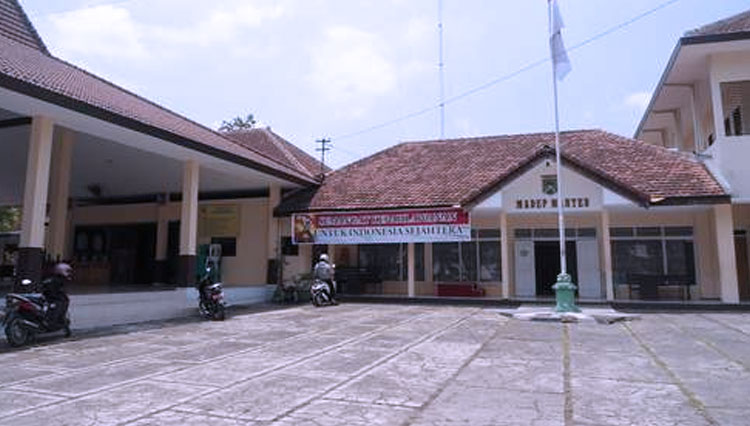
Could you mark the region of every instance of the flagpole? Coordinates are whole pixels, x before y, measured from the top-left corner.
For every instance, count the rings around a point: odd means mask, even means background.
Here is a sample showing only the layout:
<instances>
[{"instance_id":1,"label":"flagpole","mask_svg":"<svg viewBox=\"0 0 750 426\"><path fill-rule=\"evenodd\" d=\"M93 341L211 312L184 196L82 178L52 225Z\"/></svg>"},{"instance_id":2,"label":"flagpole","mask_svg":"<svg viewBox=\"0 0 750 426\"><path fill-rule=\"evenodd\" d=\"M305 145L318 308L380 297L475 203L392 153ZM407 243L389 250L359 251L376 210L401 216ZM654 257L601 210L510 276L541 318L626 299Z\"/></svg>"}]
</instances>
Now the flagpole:
<instances>
[{"instance_id":1,"label":"flagpole","mask_svg":"<svg viewBox=\"0 0 750 426\"><path fill-rule=\"evenodd\" d=\"M559 125L558 88L557 87L557 68L553 57L552 65L554 101L555 129L556 174L557 186L557 203L558 223L560 254L560 274L567 274L564 216L563 195L563 185L561 173L561 165ZM550 31L550 35L552 32L552 13L551 9L552 5L548 0L548 16ZM551 52L554 56L554 51Z\"/></svg>"},{"instance_id":2,"label":"flagpole","mask_svg":"<svg viewBox=\"0 0 750 426\"><path fill-rule=\"evenodd\" d=\"M554 43L555 31L559 31L560 22L554 23L557 28L553 28L553 0L548 0L548 14L552 68L555 123L555 146L557 190L557 204L560 256L560 273L554 286L556 301L556 312L579 312L580 310L575 304L575 293L576 287L567 271L566 257L566 241L564 217L563 190L559 122L558 91L557 85L558 77L558 61L562 58L556 57L557 53ZM555 10L555 19L559 19L559 11Z\"/></svg>"}]
</instances>

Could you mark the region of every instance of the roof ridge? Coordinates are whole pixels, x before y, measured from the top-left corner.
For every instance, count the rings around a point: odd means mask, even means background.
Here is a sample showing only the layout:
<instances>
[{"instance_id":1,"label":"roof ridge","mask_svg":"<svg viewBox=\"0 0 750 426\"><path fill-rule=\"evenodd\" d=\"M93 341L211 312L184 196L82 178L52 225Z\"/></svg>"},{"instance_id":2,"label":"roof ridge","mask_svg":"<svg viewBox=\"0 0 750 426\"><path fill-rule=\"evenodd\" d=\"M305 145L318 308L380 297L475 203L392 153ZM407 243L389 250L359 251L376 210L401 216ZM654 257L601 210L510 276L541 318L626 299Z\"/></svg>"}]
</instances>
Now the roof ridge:
<instances>
[{"instance_id":1,"label":"roof ridge","mask_svg":"<svg viewBox=\"0 0 750 426\"><path fill-rule=\"evenodd\" d=\"M8 0L14 4L15 8L19 12L20 16L23 20L29 31L30 35L34 38L39 48L38 50L47 55L52 56L46 45L39 34L23 8L20 4L18 0ZM11 38L5 37L9 39Z\"/></svg>"},{"instance_id":2,"label":"roof ridge","mask_svg":"<svg viewBox=\"0 0 750 426\"><path fill-rule=\"evenodd\" d=\"M222 135L223 138L237 145L269 160L275 163L291 170L288 165L283 163L277 159L252 146L245 145L226 136ZM243 130L237 131L230 131L226 133L238 132L242 132ZM257 128L252 130L258 130ZM307 176L310 177L315 177L313 176Z\"/></svg>"},{"instance_id":3,"label":"roof ridge","mask_svg":"<svg viewBox=\"0 0 750 426\"><path fill-rule=\"evenodd\" d=\"M550 131L546 132L520 133L512 133L497 135L485 135L481 136L459 137L443 139L426 140L404 141L392 146L406 145L411 144L425 144L449 142L468 142L482 140L505 138L524 137L534 137L554 135L555 131ZM593 128L588 129L570 130L560 131L560 135L567 134L573 134L593 132L612 133L601 129Z\"/></svg>"},{"instance_id":4,"label":"roof ridge","mask_svg":"<svg viewBox=\"0 0 750 426\"><path fill-rule=\"evenodd\" d=\"M706 24L685 32L683 36L687 37L703 35L707 33L712 33L712 28L716 27L720 27L734 22L743 19L750 18L750 9L731 16ZM731 31L718 31L723 33L726 32L730 33L739 31L729 30Z\"/></svg>"},{"instance_id":5,"label":"roof ridge","mask_svg":"<svg viewBox=\"0 0 750 426\"><path fill-rule=\"evenodd\" d=\"M271 136L271 139L275 146L277 146L284 155L289 160L298 167L305 171L312 176L314 175L295 155L291 153L285 145L285 140L278 135L269 128L265 128L261 129Z\"/></svg>"}]
</instances>

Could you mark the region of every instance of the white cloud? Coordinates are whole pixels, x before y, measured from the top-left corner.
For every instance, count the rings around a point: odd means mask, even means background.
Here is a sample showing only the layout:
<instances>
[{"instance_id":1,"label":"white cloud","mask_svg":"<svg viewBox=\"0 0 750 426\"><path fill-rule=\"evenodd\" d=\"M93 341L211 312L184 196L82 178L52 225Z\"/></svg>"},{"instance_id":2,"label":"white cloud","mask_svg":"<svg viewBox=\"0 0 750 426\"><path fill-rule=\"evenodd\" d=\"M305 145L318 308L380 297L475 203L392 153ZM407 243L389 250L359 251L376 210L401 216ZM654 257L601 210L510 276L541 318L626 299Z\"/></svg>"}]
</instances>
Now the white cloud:
<instances>
[{"instance_id":1,"label":"white cloud","mask_svg":"<svg viewBox=\"0 0 750 426\"><path fill-rule=\"evenodd\" d=\"M428 42L432 42L432 38L437 36L437 25L425 17L411 19L407 24L404 40L413 45L421 45Z\"/></svg>"},{"instance_id":2,"label":"white cloud","mask_svg":"<svg viewBox=\"0 0 750 426\"><path fill-rule=\"evenodd\" d=\"M110 5L96 6L53 15L49 18L53 32L50 38L63 57L70 55L80 55L134 59L143 59L156 52L188 52L175 49L189 47L211 47L221 44L225 51L247 53L247 38L243 36L242 31L258 27L271 20L279 19L284 13L284 8L280 4L261 6L252 2L242 1L209 11L197 23L183 22L179 25L159 25L142 23L136 20L129 9L124 6Z\"/></svg>"},{"instance_id":3,"label":"white cloud","mask_svg":"<svg viewBox=\"0 0 750 426\"><path fill-rule=\"evenodd\" d=\"M54 45L60 49L62 56L81 54L94 55L106 57L124 57L130 59L143 58L146 54L146 49L141 38L142 34L133 20L129 11L125 8L112 5L102 5L51 16L50 19L56 31L54 38Z\"/></svg>"},{"instance_id":4,"label":"white cloud","mask_svg":"<svg viewBox=\"0 0 750 426\"><path fill-rule=\"evenodd\" d=\"M636 112L640 114L644 112L648 106L651 98L651 92L637 92L631 94L626 97L625 101L625 105L631 108L636 110Z\"/></svg>"},{"instance_id":5,"label":"white cloud","mask_svg":"<svg viewBox=\"0 0 750 426\"><path fill-rule=\"evenodd\" d=\"M206 47L222 43L242 43L241 31L250 28L255 28L270 20L278 19L285 13L281 5L262 7L251 4L242 4L234 8L215 10L211 12L207 18L194 26L174 27L154 27L148 29L157 41L168 44L179 44Z\"/></svg>"},{"instance_id":6,"label":"white cloud","mask_svg":"<svg viewBox=\"0 0 750 426\"><path fill-rule=\"evenodd\" d=\"M362 116L374 99L394 92L397 82L397 69L389 57L387 45L379 36L351 27L340 26L328 28L322 41L313 45L310 51L312 67L308 79L314 89L327 100L342 107L340 114L351 117Z\"/></svg>"}]
</instances>

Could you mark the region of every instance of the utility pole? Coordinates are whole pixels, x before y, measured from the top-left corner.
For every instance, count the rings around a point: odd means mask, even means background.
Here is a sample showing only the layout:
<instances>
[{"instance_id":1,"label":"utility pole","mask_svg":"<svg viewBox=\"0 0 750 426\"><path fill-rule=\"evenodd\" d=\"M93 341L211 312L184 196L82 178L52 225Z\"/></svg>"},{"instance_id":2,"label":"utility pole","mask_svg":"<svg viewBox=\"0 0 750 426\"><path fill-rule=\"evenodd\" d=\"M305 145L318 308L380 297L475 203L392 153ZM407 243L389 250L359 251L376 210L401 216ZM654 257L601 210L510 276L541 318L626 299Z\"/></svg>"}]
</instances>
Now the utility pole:
<instances>
[{"instance_id":1,"label":"utility pole","mask_svg":"<svg viewBox=\"0 0 750 426\"><path fill-rule=\"evenodd\" d=\"M331 140L326 138L322 138L318 140L317 139L316 143L320 144L320 147L315 150L321 153L320 166L321 165L319 178L322 183L325 177L325 160L326 152L332 149L328 146L331 142Z\"/></svg>"}]
</instances>

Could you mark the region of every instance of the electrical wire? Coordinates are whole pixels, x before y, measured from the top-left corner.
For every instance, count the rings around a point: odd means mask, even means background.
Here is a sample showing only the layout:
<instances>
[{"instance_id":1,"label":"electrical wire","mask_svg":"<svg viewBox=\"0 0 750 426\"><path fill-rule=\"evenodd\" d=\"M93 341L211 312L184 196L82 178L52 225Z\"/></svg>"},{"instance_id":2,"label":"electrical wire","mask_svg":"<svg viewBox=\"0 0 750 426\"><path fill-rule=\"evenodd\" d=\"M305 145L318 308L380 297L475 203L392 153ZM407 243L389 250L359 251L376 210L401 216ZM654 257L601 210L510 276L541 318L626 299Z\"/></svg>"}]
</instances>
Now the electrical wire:
<instances>
[{"instance_id":1,"label":"electrical wire","mask_svg":"<svg viewBox=\"0 0 750 426\"><path fill-rule=\"evenodd\" d=\"M547 63L551 60L548 56L529 63L513 72L504 75L475 87L459 94L445 99L442 103L443 105L452 103L488 89L498 84L509 80L517 76ZM622 22L576 44L567 49L570 53L577 50L600 39L631 25L636 22L669 6L681 0L669 0L660 4L653 8L639 14L632 18ZM426 114L434 110L441 108L441 104L437 104L364 128L360 130L344 134L331 138L333 141L347 139L357 136Z\"/></svg>"}]
</instances>

